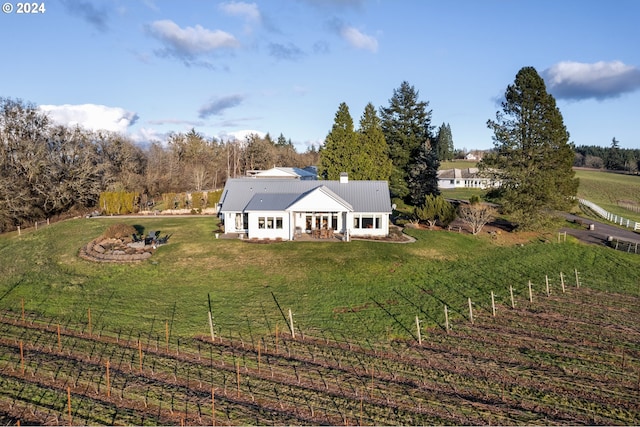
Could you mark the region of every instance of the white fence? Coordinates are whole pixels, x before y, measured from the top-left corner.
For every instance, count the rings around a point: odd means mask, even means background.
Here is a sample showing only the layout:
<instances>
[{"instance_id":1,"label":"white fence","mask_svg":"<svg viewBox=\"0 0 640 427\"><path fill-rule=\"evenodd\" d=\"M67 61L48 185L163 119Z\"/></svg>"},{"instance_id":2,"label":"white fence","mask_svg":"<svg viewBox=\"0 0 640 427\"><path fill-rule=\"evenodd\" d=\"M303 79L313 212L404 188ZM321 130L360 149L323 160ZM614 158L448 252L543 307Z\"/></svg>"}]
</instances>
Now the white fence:
<instances>
[{"instance_id":1,"label":"white fence","mask_svg":"<svg viewBox=\"0 0 640 427\"><path fill-rule=\"evenodd\" d=\"M606 220L625 227L631 228L635 231L640 230L640 223L624 218L618 215L613 214L607 211L595 204L587 200L583 199L578 199L579 203L587 207L592 210Z\"/></svg>"}]
</instances>

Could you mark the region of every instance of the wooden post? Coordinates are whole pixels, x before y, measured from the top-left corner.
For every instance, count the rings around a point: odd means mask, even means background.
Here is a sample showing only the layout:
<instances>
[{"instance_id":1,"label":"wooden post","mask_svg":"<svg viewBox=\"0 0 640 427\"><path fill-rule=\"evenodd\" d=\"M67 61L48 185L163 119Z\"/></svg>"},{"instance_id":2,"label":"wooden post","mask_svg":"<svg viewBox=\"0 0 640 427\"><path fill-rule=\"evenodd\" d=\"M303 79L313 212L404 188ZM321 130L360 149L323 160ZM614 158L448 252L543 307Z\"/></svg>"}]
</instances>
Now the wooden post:
<instances>
[{"instance_id":1,"label":"wooden post","mask_svg":"<svg viewBox=\"0 0 640 427\"><path fill-rule=\"evenodd\" d=\"M216 425L215 414L215 391L213 387L212 387L211 391L212 415L212 426L214 426Z\"/></svg>"},{"instance_id":2,"label":"wooden post","mask_svg":"<svg viewBox=\"0 0 640 427\"><path fill-rule=\"evenodd\" d=\"M473 312L471 299L469 296L468 300L469 314L471 323L473 324L474 323Z\"/></svg>"},{"instance_id":3,"label":"wooden post","mask_svg":"<svg viewBox=\"0 0 640 427\"><path fill-rule=\"evenodd\" d=\"M142 352L141 341L139 338L138 343L139 361L139 369L140 373L142 373L143 367L143 357Z\"/></svg>"},{"instance_id":4,"label":"wooden post","mask_svg":"<svg viewBox=\"0 0 640 427\"><path fill-rule=\"evenodd\" d=\"M260 341L258 341L258 345L257 352L258 356L257 357L258 373L260 373L261 361L261 348Z\"/></svg>"},{"instance_id":5,"label":"wooden post","mask_svg":"<svg viewBox=\"0 0 640 427\"><path fill-rule=\"evenodd\" d=\"M531 282L529 279L528 283L529 295L529 299L531 303L533 300L532 295L532 291Z\"/></svg>"},{"instance_id":6,"label":"wooden post","mask_svg":"<svg viewBox=\"0 0 640 427\"><path fill-rule=\"evenodd\" d=\"M237 373L237 397L239 397L240 393L240 366L239 361L236 361Z\"/></svg>"},{"instance_id":7,"label":"wooden post","mask_svg":"<svg viewBox=\"0 0 640 427\"><path fill-rule=\"evenodd\" d=\"M292 338L295 339L294 325L292 315L291 309L288 310L290 325Z\"/></svg>"},{"instance_id":8,"label":"wooden post","mask_svg":"<svg viewBox=\"0 0 640 427\"><path fill-rule=\"evenodd\" d=\"M165 332L166 348L167 353L169 350L169 333L168 322L166 319L165 324Z\"/></svg>"},{"instance_id":9,"label":"wooden post","mask_svg":"<svg viewBox=\"0 0 640 427\"><path fill-rule=\"evenodd\" d=\"M110 363L108 359L106 362L106 377L107 393L107 397L110 397Z\"/></svg>"},{"instance_id":10,"label":"wooden post","mask_svg":"<svg viewBox=\"0 0 640 427\"><path fill-rule=\"evenodd\" d=\"M210 294L208 294L208 307L209 305L208 319L210 328L210 332L212 341L213 343L215 341L215 337L213 325L213 321L212 310L211 305Z\"/></svg>"},{"instance_id":11,"label":"wooden post","mask_svg":"<svg viewBox=\"0 0 640 427\"><path fill-rule=\"evenodd\" d=\"M68 385L67 389L68 403L68 407L69 425L71 426L73 425L72 420L71 398L70 393L70 388Z\"/></svg>"},{"instance_id":12,"label":"wooden post","mask_svg":"<svg viewBox=\"0 0 640 427\"><path fill-rule=\"evenodd\" d=\"M578 289L580 286L579 278L577 269L574 269L575 272L576 286Z\"/></svg>"},{"instance_id":13,"label":"wooden post","mask_svg":"<svg viewBox=\"0 0 640 427\"><path fill-rule=\"evenodd\" d=\"M418 316L416 316L415 321L416 319L416 324L418 340L419 345L422 345L422 340L421 336L420 323Z\"/></svg>"},{"instance_id":14,"label":"wooden post","mask_svg":"<svg viewBox=\"0 0 640 427\"><path fill-rule=\"evenodd\" d=\"M562 272L560 272L561 286L563 294L564 292L565 294L565 290L564 277Z\"/></svg>"},{"instance_id":15,"label":"wooden post","mask_svg":"<svg viewBox=\"0 0 640 427\"><path fill-rule=\"evenodd\" d=\"M22 375L24 375L25 371L24 361L23 346L23 342L24 341L20 340L19 345L20 350L21 368Z\"/></svg>"},{"instance_id":16,"label":"wooden post","mask_svg":"<svg viewBox=\"0 0 640 427\"><path fill-rule=\"evenodd\" d=\"M494 293L495 292L491 291L492 310L492 312L493 317L497 316L496 315L496 313L495 300Z\"/></svg>"},{"instance_id":17,"label":"wooden post","mask_svg":"<svg viewBox=\"0 0 640 427\"><path fill-rule=\"evenodd\" d=\"M446 332L449 333L450 329L448 315L448 310L446 305L444 306L445 324Z\"/></svg>"},{"instance_id":18,"label":"wooden post","mask_svg":"<svg viewBox=\"0 0 640 427\"><path fill-rule=\"evenodd\" d=\"M548 275L545 275L546 292L547 296L550 296L550 291L549 286Z\"/></svg>"},{"instance_id":19,"label":"wooden post","mask_svg":"<svg viewBox=\"0 0 640 427\"><path fill-rule=\"evenodd\" d=\"M58 346L58 350L61 351L61 339L60 328L60 324L57 325L57 330Z\"/></svg>"},{"instance_id":20,"label":"wooden post","mask_svg":"<svg viewBox=\"0 0 640 427\"><path fill-rule=\"evenodd\" d=\"M513 309L515 308L515 304L513 290L513 288L510 284L510 293L511 301L511 305Z\"/></svg>"},{"instance_id":21,"label":"wooden post","mask_svg":"<svg viewBox=\"0 0 640 427\"><path fill-rule=\"evenodd\" d=\"M37 232L38 228L38 223L39 222L35 221L35 229Z\"/></svg>"},{"instance_id":22,"label":"wooden post","mask_svg":"<svg viewBox=\"0 0 640 427\"><path fill-rule=\"evenodd\" d=\"M209 328L210 326L210 333L212 342L216 341L215 340L215 337L213 324L212 315L210 311L208 313Z\"/></svg>"},{"instance_id":23,"label":"wooden post","mask_svg":"<svg viewBox=\"0 0 640 427\"><path fill-rule=\"evenodd\" d=\"M18 235L21 236L21 227L19 226L17 226Z\"/></svg>"}]
</instances>

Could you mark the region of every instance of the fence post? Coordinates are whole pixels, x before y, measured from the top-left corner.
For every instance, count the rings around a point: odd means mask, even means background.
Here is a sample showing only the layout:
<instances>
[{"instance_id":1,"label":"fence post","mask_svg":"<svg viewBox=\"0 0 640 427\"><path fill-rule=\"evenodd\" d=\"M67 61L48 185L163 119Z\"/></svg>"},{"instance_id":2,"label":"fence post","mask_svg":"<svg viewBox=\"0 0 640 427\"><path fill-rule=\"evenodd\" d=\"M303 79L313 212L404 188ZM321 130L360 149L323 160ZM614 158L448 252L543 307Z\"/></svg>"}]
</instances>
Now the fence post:
<instances>
[{"instance_id":1,"label":"fence post","mask_svg":"<svg viewBox=\"0 0 640 427\"><path fill-rule=\"evenodd\" d=\"M532 289L531 282L529 279L528 283L529 297L529 301L531 302L533 301L532 296Z\"/></svg>"},{"instance_id":2,"label":"fence post","mask_svg":"<svg viewBox=\"0 0 640 427\"><path fill-rule=\"evenodd\" d=\"M513 288L510 284L510 290L511 304L512 308L515 308L515 304L513 292Z\"/></svg>"},{"instance_id":3,"label":"fence post","mask_svg":"<svg viewBox=\"0 0 640 427\"><path fill-rule=\"evenodd\" d=\"M473 324L474 323L473 312L471 299L469 296L468 300L469 314L471 323Z\"/></svg>"},{"instance_id":4,"label":"fence post","mask_svg":"<svg viewBox=\"0 0 640 427\"><path fill-rule=\"evenodd\" d=\"M562 272L560 272L561 286L563 294L564 292L565 294L565 290L564 277Z\"/></svg>"},{"instance_id":5,"label":"fence post","mask_svg":"<svg viewBox=\"0 0 640 427\"><path fill-rule=\"evenodd\" d=\"M415 319L416 320L416 324L418 340L419 345L422 345L421 331L420 328L420 321L417 315Z\"/></svg>"},{"instance_id":6,"label":"fence post","mask_svg":"<svg viewBox=\"0 0 640 427\"><path fill-rule=\"evenodd\" d=\"M491 291L491 295L492 309L492 314L494 318L496 315L496 311L495 302L494 293L495 292Z\"/></svg>"},{"instance_id":7,"label":"fence post","mask_svg":"<svg viewBox=\"0 0 640 427\"><path fill-rule=\"evenodd\" d=\"M292 316L292 312L291 309L289 309L288 314L289 314L289 318L291 330L292 339L295 339L294 325Z\"/></svg>"},{"instance_id":8,"label":"fence post","mask_svg":"<svg viewBox=\"0 0 640 427\"><path fill-rule=\"evenodd\" d=\"M576 286L578 289L580 286L579 277L577 269L574 269L575 272Z\"/></svg>"},{"instance_id":9,"label":"fence post","mask_svg":"<svg viewBox=\"0 0 640 427\"><path fill-rule=\"evenodd\" d=\"M444 307L445 323L446 332L449 333L450 329L449 325L448 312L447 306L445 305Z\"/></svg>"},{"instance_id":10,"label":"fence post","mask_svg":"<svg viewBox=\"0 0 640 427\"><path fill-rule=\"evenodd\" d=\"M548 275L545 275L546 292L547 296L550 296L550 291L549 286Z\"/></svg>"}]
</instances>

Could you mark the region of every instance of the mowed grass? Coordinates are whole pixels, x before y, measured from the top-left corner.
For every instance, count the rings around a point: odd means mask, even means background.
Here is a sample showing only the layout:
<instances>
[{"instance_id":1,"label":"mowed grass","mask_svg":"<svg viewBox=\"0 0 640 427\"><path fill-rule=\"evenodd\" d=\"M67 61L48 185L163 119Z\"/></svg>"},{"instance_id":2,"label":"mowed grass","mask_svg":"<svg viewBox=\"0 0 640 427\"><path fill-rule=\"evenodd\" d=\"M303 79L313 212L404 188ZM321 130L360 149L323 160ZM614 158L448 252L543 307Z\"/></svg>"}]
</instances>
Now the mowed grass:
<instances>
[{"instance_id":1,"label":"mowed grass","mask_svg":"<svg viewBox=\"0 0 640 427\"><path fill-rule=\"evenodd\" d=\"M428 328L444 325L443 304L448 305L452 321L461 320L467 315L467 298L471 298L477 311L490 312L490 293L495 291L497 304L509 305L509 286L513 285L517 300L524 302L527 297L526 283L531 280L540 298L544 292L545 275L549 276L554 292L559 291L559 273L564 272L568 287L575 282L574 269L578 270L584 286L620 293L640 294L640 256L582 244L570 238L566 243L556 243L555 233L520 235L522 245L508 244L508 236L468 235L442 231L409 230L417 242L404 244L365 241L339 242L286 242L261 244L215 238L216 219L209 217L177 218L140 217L135 219L75 219L19 235L0 236L0 308L19 312L23 301L27 312L36 317L53 318L62 323L87 324L90 308L93 330L122 331L144 334L164 334L166 324L170 324L172 337L186 337L209 334L207 294L210 294L216 330L224 335L243 336L274 333L277 324L281 332L287 328L288 310L292 311L296 328L305 333L325 333L357 340L381 341L396 338L408 338L418 315ZM100 234L116 221L173 234L168 244L160 247L150 260L135 264L106 264L89 262L76 257L80 247Z\"/></svg>"}]
</instances>

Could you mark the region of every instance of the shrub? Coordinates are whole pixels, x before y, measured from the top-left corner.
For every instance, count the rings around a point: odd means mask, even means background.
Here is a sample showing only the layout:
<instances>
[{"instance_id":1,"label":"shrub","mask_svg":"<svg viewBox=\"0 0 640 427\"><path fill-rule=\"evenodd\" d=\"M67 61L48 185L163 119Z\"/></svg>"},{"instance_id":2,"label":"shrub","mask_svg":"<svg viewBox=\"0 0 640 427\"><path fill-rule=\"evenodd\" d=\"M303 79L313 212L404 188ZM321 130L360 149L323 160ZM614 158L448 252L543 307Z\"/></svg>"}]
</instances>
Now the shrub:
<instances>
[{"instance_id":1,"label":"shrub","mask_svg":"<svg viewBox=\"0 0 640 427\"><path fill-rule=\"evenodd\" d=\"M109 227L102 235L103 238L108 238L121 239L130 237L138 231L132 226L127 224L123 224L119 223L120 224L114 224Z\"/></svg>"}]
</instances>

